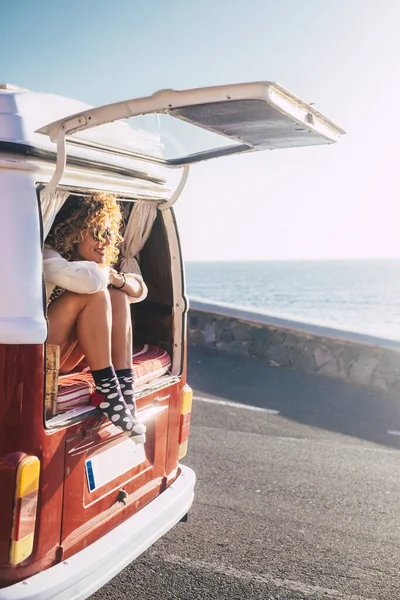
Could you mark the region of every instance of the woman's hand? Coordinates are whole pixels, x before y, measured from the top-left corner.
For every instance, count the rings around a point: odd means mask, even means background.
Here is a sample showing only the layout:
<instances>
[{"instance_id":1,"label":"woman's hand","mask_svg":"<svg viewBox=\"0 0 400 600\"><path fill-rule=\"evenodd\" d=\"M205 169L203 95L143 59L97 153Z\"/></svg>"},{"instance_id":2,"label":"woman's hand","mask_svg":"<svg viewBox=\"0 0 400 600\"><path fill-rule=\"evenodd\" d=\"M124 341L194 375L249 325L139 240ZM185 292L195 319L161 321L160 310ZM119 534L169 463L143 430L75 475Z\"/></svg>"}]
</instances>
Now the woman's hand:
<instances>
[{"instance_id":1,"label":"woman's hand","mask_svg":"<svg viewBox=\"0 0 400 600\"><path fill-rule=\"evenodd\" d=\"M109 285L111 285L117 289L119 289L125 293L132 298L137 298L141 299L141 296L145 293L144 298L147 294L147 289L142 282L142 279L134 274L122 274L115 270L114 268L110 267L109 280Z\"/></svg>"},{"instance_id":2,"label":"woman's hand","mask_svg":"<svg viewBox=\"0 0 400 600\"><path fill-rule=\"evenodd\" d=\"M111 285L115 287L116 288L120 288L122 289L126 283L126 278L121 274L117 272L114 268L110 267L109 276L109 285Z\"/></svg>"}]
</instances>

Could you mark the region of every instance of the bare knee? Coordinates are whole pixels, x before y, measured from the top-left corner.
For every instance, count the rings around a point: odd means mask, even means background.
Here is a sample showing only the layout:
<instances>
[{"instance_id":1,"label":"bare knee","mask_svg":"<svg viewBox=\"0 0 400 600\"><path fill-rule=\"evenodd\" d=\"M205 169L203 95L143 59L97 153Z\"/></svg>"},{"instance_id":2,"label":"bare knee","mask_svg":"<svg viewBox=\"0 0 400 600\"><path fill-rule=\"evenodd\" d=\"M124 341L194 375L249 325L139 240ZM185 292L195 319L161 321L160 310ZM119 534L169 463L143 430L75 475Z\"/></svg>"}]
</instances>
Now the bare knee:
<instances>
[{"instance_id":1,"label":"bare knee","mask_svg":"<svg viewBox=\"0 0 400 600\"><path fill-rule=\"evenodd\" d=\"M81 295L86 305L90 305L92 307L96 306L109 308L111 305L111 301L109 292L106 288L106 290L99 291L92 294L85 294Z\"/></svg>"},{"instance_id":2,"label":"bare knee","mask_svg":"<svg viewBox=\"0 0 400 600\"><path fill-rule=\"evenodd\" d=\"M105 289L91 294L83 294L82 296L86 297L89 301L105 301L109 302L110 296L109 290Z\"/></svg>"},{"instance_id":3,"label":"bare knee","mask_svg":"<svg viewBox=\"0 0 400 600\"><path fill-rule=\"evenodd\" d=\"M89 319L92 317L96 319L105 319L111 323L112 311L110 297L107 289L103 291L100 291L93 294L86 294L83 300L84 303L79 318Z\"/></svg>"}]
</instances>

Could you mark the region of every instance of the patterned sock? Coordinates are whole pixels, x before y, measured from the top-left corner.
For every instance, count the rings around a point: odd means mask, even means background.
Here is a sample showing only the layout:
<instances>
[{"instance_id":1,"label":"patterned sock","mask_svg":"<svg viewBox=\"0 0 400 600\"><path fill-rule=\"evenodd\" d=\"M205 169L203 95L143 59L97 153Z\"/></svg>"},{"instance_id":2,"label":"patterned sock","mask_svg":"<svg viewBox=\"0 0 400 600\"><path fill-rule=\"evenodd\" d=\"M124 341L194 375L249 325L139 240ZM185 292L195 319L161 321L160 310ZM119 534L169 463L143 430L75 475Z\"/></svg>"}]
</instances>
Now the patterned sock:
<instances>
[{"instance_id":1,"label":"patterned sock","mask_svg":"<svg viewBox=\"0 0 400 600\"><path fill-rule=\"evenodd\" d=\"M113 367L111 366L100 370L91 371L96 387L96 393L92 397L92 405L98 406L102 413L106 415L114 425L121 429L137 443L145 443L145 433L146 429L144 425L135 421L122 395L118 381Z\"/></svg>"},{"instance_id":2,"label":"patterned sock","mask_svg":"<svg viewBox=\"0 0 400 600\"><path fill-rule=\"evenodd\" d=\"M128 368L124 369L120 369L115 371L116 375L118 379L123 397L127 405L130 410L133 417L136 421L136 404L134 394L134 374L132 368Z\"/></svg>"}]
</instances>

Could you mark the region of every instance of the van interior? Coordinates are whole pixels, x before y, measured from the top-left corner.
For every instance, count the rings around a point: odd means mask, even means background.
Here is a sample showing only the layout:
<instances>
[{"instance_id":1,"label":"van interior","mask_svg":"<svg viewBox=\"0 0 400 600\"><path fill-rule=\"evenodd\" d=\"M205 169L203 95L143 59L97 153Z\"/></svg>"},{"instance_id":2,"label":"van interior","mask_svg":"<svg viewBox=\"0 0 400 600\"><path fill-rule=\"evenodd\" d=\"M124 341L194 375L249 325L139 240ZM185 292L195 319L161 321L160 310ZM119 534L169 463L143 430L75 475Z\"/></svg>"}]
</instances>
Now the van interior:
<instances>
[{"instance_id":1,"label":"van interior","mask_svg":"<svg viewBox=\"0 0 400 600\"><path fill-rule=\"evenodd\" d=\"M143 278L148 288L148 297L140 303L131 304L131 313L134 341L132 350L135 379L135 397L138 398L150 392L171 384L180 377L179 369L172 373L172 361L174 342L173 275L170 248L166 226L162 211L158 210L149 235L137 258ZM59 375L58 348L46 343L46 397L45 402L46 424L49 428L63 426L78 420L94 409L90 404L90 396L94 391L94 383L88 367L83 360L71 373ZM125 227L135 203L130 199L118 198L123 215Z\"/></svg>"}]
</instances>

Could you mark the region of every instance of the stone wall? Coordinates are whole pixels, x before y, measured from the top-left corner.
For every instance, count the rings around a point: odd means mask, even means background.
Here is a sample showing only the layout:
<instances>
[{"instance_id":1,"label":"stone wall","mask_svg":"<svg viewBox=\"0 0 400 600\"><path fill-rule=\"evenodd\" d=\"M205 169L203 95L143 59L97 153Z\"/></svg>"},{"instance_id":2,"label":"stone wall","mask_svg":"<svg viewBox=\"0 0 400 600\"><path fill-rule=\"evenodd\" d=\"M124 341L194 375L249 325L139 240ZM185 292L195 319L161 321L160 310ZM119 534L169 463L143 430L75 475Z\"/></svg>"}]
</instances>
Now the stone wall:
<instances>
[{"instance_id":1,"label":"stone wall","mask_svg":"<svg viewBox=\"0 0 400 600\"><path fill-rule=\"evenodd\" d=\"M386 391L400 392L400 342L314 325L272 317L253 311L219 303L209 303L191 299L188 317L188 344L205 347L217 351L262 358L275 367L292 368L309 373L328 376Z\"/></svg>"}]
</instances>

